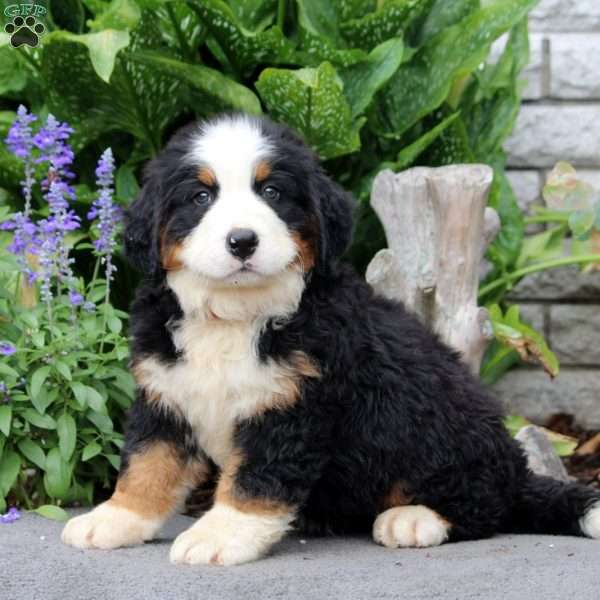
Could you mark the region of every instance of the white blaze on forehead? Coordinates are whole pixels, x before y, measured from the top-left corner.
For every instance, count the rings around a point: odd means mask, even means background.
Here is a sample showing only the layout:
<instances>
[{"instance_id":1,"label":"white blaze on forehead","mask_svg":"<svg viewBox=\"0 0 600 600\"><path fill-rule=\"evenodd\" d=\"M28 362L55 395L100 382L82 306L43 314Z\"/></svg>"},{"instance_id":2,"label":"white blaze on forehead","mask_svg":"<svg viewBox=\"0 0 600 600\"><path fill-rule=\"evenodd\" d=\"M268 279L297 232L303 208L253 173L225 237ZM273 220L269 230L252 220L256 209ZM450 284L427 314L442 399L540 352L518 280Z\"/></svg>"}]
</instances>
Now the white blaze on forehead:
<instances>
[{"instance_id":1,"label":"white blaze on forehead","mask_svg":"<svg viewBox=\"0 0 600 600\"><path fill-rule=\"evenodd\" d=\"M215 280L227 280L236 285L256 283L256 278L277 276L285 271L297 256L298 249L286 224L277 214L255 191L254 183L257 166L272 155L274 148L262 132L260 122L248 116L225 117L199 127L186 159L199 168L209 168L215 176L218 189L216 197L198 224L184 241L180 257L185 267L199 275ZM244 263L246 272L238 276L242 263L228 251L226 240L231 231L240 228L253 230L259 242L255 251Z\"/></svg>"},{"instance_id":2,"label":"white blaze on forehead","mask_svg":"<svg viewBox=\"0 0 600 600\"><path fill-rule=\"evenodd\" d=\"M243 116L231 116L203 125L192 145L192 149L188 156L189 160L201 166L210 167L215 174L221 190L229 188L233 191L234 187L251 186L254 181L255 168L261 160L266 159L273 151L272 145L262 132L259 122L251 118Z\"/></svg>"}]
</instances>

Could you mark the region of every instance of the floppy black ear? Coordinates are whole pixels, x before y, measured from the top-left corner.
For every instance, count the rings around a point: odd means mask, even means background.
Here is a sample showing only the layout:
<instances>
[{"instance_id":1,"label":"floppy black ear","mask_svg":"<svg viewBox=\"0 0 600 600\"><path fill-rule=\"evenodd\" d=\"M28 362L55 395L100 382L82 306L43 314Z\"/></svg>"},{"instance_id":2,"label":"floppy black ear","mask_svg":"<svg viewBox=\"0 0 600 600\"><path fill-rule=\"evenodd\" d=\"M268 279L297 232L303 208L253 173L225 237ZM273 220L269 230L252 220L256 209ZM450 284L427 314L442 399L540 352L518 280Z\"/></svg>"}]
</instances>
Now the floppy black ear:
<instances>
[{"instance_id":1,"label":"floppy black ear","mask_svg":"<svg viewBox=\"0 0 600 600\"><path fill-rule=\"evenodd\" d=\"M351 240L353 227L353 218L354 200L351 194L345 190L322 172L315 174L314 193L318 200L317 209L319 213L320 227L319 255L317 259L317 269L328 271L334 263L346 250Z\"/></svg>"},{"instance_id":2,"label":"floppy black ear","mask_svg":"<svg viewBox=\"0 0 600 600\"><path fill-rule=\"evenodd\" d=\"M160 179L158 175L156 165L150 163L145 172L143 186L136 199L128 208L125 213L124 246L125 256L132 266L146 275L152 275L158 271L160 264L158 241L158 216L161 193Z\"/></svg>"}]
</instances>

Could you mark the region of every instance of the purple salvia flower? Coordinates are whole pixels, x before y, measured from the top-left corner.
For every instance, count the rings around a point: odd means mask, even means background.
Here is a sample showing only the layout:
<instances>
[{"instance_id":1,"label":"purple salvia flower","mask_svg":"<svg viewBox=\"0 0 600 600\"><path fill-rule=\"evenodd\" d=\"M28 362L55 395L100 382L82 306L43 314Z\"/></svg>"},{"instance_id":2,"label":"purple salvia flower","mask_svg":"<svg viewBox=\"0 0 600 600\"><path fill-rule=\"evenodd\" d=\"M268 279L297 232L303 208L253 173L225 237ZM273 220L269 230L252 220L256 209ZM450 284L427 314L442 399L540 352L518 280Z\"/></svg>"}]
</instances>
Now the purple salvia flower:
<instances>
[{"instance_id":1,"label":"purple salvia flower","mask_svg":"<svg viewBox=\"0 0 600 600\"><path fill-rule=\"evenodd\" d=\"M0 523L6 524L15 522L21 518L21 514L19 510L15 507L11 507L7 513L3 515L0 515Z\"/></svg>"},{"instance_id":2,"label":"purple salvia flower","mask_svg":"<svg viewBox=\"0 0 600 600\"><path fill-rule=\"evenodd\" d=\"M32 153L34 146L34 139L31 124L37 120L36 116L28 113L27 109L23 105L19 105L17 112L17 117L9 130L8 135L5 141L10 151L16 156L24 161L25 165L25 179L21 182L23 193L25 200L25 214L28 218L31 207L32 188L34 183L34 162Z\"/></svg>"},{"instance_id":3,"label":"purple salvia flower","mask_svg":"<svg viewBox=\"0 0 600 600\"><path fill-rule=\"evenodd\" d=\"M55 252L53 240L52 236L47 236L42 242L40 246L39 257L39 271L38 278L40 282L40 295L43 302L49 306L53 296L52 291L52 281L55 271Z\"/></svg>"},{"instance_id":4,"label":"purple salvia flower","mask_svg":"<svg viewBox=\"0 0 600 600\"><path fill-rule=\"evenodd\" d=\"M6 356L10 356L16 352L16 347L12 344L9 342L2 341L1 343L0 341L0 355Z\"/></svg>"},{"instance_id":5,"label":"purple salvia flower","mask_svg":"<svg viewBox=\"0 0 600 600\"><path fill-rule=\"evenodd\" d=\"M85 312L91 313L95 312L96 308L96 306L93 302L89 301L88 301L84 303L82 307Z\"/></svg>"},{"instance_id":6,"label":"purple salvia flower","mask_svg":"<svg viewBox=\"0 0 600 600\"><path fill-rule=\"evenodd\" d=\"M93 244L105 267L107 283L111 281L116 268L112 262L112 257L116 247L116 237L117 229L122 217L122 210L113 202L114 186L114 173L115 165L112 151L109 147L101 156L96 171L96 181L98 188L98 197L94 202L88 214L88 219L97 219L97 226L99 237Z\"/></svg>"},{"instance_id":7,"label":"purple salvia flower","mask_svg":"<svg viewBox=\"0 0 600 600\"><path fill-rule=\"evenodd\" d=\"M71 305L76 306L83 304L84 300L84 299L83 295L73 290L72 289L69 293L69 300L71 304Z\"/></svg>"},{"instance_id":8,"label":"purple salvia flower","mask_svg":"<svg viewBox=\"0 0 600 600\"><path fill-rule=\"evenodd\" d=\"M66 123L61 123L51 114L49 114L45 124L34 137L33 141L35 145L40 151L40 155L36 163L48 162L50 166L48 178L41 183L43 187L48 188L51 182L60 179L71 179L75 176L69 169L74 159L74 154L68 142L69 139L74 130ZM65 184L71 198L74 193L73 189L69 186Z\"/></svg>"}]
</instances>

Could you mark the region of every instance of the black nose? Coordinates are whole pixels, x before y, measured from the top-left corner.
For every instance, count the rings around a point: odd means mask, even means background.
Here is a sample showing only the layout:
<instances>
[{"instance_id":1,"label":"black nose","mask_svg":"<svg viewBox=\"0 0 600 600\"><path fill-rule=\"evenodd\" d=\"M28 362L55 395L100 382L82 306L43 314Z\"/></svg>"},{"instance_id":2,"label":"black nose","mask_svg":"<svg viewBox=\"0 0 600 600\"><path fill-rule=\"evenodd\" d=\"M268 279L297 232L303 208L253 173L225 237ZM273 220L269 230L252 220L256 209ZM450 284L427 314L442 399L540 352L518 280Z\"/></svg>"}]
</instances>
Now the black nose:
<instances>
[{"instance_id":1,"label":"black nose","mask_svg":"<svg viewBox=\"0 0 600 600\"><path fill-rule=\"evenodd\" d=\"M229 251L232 255L243 260L247 258L253 254L259 242L258 236L253 230L247 229L233 229L227 236L226 244Z\"/></svg>"}]
</instances>

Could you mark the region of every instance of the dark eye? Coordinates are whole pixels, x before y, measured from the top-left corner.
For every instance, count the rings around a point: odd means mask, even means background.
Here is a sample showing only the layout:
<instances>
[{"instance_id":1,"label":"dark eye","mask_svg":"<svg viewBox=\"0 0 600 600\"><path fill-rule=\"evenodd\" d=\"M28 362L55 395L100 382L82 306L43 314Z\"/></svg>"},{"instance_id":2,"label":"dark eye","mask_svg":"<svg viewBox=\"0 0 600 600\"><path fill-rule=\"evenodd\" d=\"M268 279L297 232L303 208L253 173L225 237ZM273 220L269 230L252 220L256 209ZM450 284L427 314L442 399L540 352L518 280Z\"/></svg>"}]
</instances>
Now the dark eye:
<instances>
[{"instance_id":1,"label":"dark eye","mask_svg":"<svg viewBox=\"0 0 600 600\"><path fill-rule=\"evenodd\" d=\"M270 186L265 186L262 190L261 195L265 200L270 201L275 201L279 199L280 193L278 189L274 187L269 185Z\"/></svg>"},{"instance_id":2,"label":"dark eye","mask_svg":"<svg viewBox=\"0 0 600 600\"><path fill-rule=\"evenodd\" d=\"M201 206L208 204L212 199L212 193L207 190L202 190L195 195L193 199L194 203Z\"/></svg>"}]
</instances>

